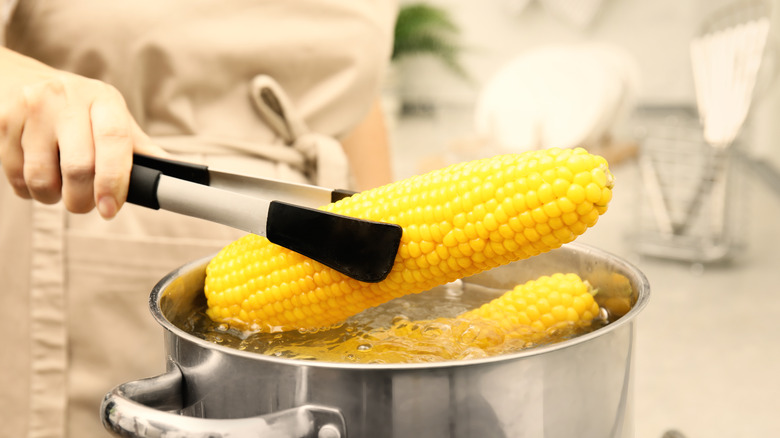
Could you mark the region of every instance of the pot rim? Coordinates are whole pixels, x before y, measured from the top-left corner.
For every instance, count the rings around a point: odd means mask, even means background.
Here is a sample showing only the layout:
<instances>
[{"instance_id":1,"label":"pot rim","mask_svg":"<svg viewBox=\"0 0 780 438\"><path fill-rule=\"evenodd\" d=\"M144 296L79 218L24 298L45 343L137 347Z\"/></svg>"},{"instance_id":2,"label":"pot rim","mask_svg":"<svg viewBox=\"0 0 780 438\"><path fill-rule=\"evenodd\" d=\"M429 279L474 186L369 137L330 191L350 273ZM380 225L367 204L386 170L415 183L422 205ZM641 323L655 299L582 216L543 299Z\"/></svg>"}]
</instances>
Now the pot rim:
<instances>
[{"instance_id":1,"label":"pot rim","mask_svg":"<svg viewBox=\"0 0 780 438\"><path fill-rule=\"evenodd\" d=\"M485 358L454 360L446 360L434 362L414 363L362 364L314 360L304 360L284 358L243 351L234 348L222 346L197 337L177 327L163 315L160 302L163 293L170 284L184 273L208 263L214 255L207 256L187 263L170 272L155 285L149 297L149 304L152 315L163 328L177 336L207 349L230 355L248 359L289 365L339 369L362 370L390 370L438 369L443 368L475 366L507 361L541 355L575 346L615 330L626 324L630 324L649 302L650 286L645 274L630 262L611 253L586 244L573 242L562 246L562 248L572 248L576 251L608 259L634 280L638 287L636 301L628 313L607 325L596 330L561 342L532 348L514 353L504 354Z\"/></svg>"}]
</instances>

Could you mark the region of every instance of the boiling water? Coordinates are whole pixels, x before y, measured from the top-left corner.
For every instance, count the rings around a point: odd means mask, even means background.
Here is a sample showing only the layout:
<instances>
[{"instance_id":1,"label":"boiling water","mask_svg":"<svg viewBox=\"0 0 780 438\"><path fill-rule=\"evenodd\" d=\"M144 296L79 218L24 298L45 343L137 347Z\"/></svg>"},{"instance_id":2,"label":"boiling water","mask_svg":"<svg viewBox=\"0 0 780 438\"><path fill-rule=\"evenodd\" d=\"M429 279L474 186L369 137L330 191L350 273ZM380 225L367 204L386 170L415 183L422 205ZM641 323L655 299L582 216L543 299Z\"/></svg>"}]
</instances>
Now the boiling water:
<instances>
[{"instance_id":1,"label":"boiling water","mask_svg":"<svg viewBox=\"0 0 780 438\"><path fill-rule=\"evenodd\" d=\"M528 332L511 334L504 333L495 323L458 319L457 315L496 298L506 291L457 282L417 295L404 296L356 315L338 326L325 330L276 333L242 333L223 323L215 323L206 315L204 306L176 325L202 339L235 349L286 358L358 363L414 363L479 358L515 352L542 344L554 343L591 331L608 324L612 317L606 309L588 325L559 326L541 334Z\"/></svg>"}]
</instances>

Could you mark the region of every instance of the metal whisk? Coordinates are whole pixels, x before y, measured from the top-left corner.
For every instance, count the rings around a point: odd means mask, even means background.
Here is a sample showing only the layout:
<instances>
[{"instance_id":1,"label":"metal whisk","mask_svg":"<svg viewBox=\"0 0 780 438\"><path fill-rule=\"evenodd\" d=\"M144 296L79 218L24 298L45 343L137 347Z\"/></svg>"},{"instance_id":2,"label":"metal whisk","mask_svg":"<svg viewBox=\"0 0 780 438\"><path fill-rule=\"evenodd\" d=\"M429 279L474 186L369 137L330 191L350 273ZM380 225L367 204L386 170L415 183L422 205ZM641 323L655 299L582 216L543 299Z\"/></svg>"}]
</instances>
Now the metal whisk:
<instances>
[{"instance_id":1,"label":"metal whisk","mask_svg":"<svg viewBox=\"0 0 780 438\"><path fill-rule=\"evenodd\" d=\"M730 215L727 193L734 177L731 167L732 147L745 122L751 106L760 67L763 59L770 26L770 8L767 1L755 0L740 0L716 11L707 17L699 31L690 44L690 55L696 95L696 103L703 145L689 144L687 157L684 149L655 150L656 154L648 153L640 154L640 169L657 228L663 238L677 244L689 241L692 236L700 237L706 246L721 248L729 246L727 219ZM657 167L671 162L676 166L690 168L690 173L676 181L665 180L664 169ZM677 146L683 145L687 137L676 142ZM687 183L691 190L678 186ZM691 152L697 150L698 156L690 156ZM659 152L668 156L660 157Z\"/></svg>"},{"instance_id":2,"label":"metal whisk","mask_svg":"<svg viewBox=\"0 0 780 438\"><path fill-rule=\"evenodd\" d=\"M706 20L698 36L691 41L690 49L697 104L705 141L715 149L706 175L701 182L699 193L691 204L680 231L684 231L706 196L710 195L713 203L712 222L712 234L716 240L721 238L724 231L724 222L726 205L728 169L729 162L726 150L734 142L746 119L752 102L757 77L764 54L770 26L770 7L766 1L752 0L742 0L717 11Z\"/></svg>"},{"instance_id":3,"label":"metal whisk","mask_svg":"<svg viewBox=\"0 0 780 438\"><path fill-rule=\"evenodd\" d=\"M751 104L756 81L763 56L770 27L769 6L765 1L750 0L737 2L717 11L704 23L700 32L690 43L690 50L697 103L705 140L714 147L725 148L732 143L745 121Z\"/></svg>"},{"instance_id":4,"label":"metal whisk","mask_svg":"<svg viewBox=\"0 0 780 438\"><path fill-rule=\"evenodd\" d=\"M661 228L670 230L675 234L684 234L705 198L710 195L715 203L712 216L713 237L718 238L723 229L723 216L726 180L728 173L727 149L731 146L744 124L753 99L753 95L769 32L769 6L765 1L750 0L737 2L715 12L706 20L697 36L691 41L690 51L698 111L704 139L714 149L697 191L681 220L674 223L662 224Z\"/></svg>"}]
</instances>

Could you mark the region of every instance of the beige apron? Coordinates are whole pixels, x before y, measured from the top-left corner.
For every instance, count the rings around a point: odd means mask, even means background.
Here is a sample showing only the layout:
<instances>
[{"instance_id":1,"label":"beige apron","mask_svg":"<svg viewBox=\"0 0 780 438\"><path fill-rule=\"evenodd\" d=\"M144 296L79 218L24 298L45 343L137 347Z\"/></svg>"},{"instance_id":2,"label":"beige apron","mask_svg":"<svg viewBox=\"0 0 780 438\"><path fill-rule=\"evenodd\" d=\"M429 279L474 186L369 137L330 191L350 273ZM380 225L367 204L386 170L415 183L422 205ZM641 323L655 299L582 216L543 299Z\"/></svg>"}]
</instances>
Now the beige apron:
<instances>
[{"instance_id":1,"label":"beige apron","mask_svg":"<svg viewBox=\"0 0 780 438\"><path fill-rule=\"evenodd\" d=\"M310 182L333 187L348 187L346 162L336 138L348 132L362 118L377 95L383 69L389 57L395 6L391 0L310 0L304 1L196 0L136 1L74 0L60 2L20 0L9 20L6 45L57 67L110 82L122 92L139 124L164 147L181 157L243 173ZM67 215L60 205L48 206L16 198L4 179L0 178L0 302L4 311L0 321L0 437L90 437L107 435L99 423L98 408L103 395L119 383L157 374L164 369L162 331L148 313L147 298L152 286L171 270L188 261L211 254L244 233L221 226L165 212L126 205L115 220L105 222L95 214Z\"/></svg>"}]
</instances>

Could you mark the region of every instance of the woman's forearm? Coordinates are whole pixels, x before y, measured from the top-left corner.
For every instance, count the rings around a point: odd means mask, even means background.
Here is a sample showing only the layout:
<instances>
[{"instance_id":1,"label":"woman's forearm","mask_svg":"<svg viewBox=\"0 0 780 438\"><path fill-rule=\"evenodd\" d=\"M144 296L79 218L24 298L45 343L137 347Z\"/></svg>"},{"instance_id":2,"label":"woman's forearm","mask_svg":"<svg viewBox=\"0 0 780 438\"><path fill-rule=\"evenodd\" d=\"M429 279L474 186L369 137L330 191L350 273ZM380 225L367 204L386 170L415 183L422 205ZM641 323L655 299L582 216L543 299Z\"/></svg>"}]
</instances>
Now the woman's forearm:
<instances>
[{"instance_id":1,"label":"woman's forearm","mask_svg":"<svg viewBox=\"0 0 780 438\"><path fill-rule=\"evenodd\" d=\"M392 171L391 154L388 134L380 101L376 100L365 119L346 137L341 142L347 155L349 163L352 169L357 190L365 190L392 182Z\"/></svg>"}]
</instances>

